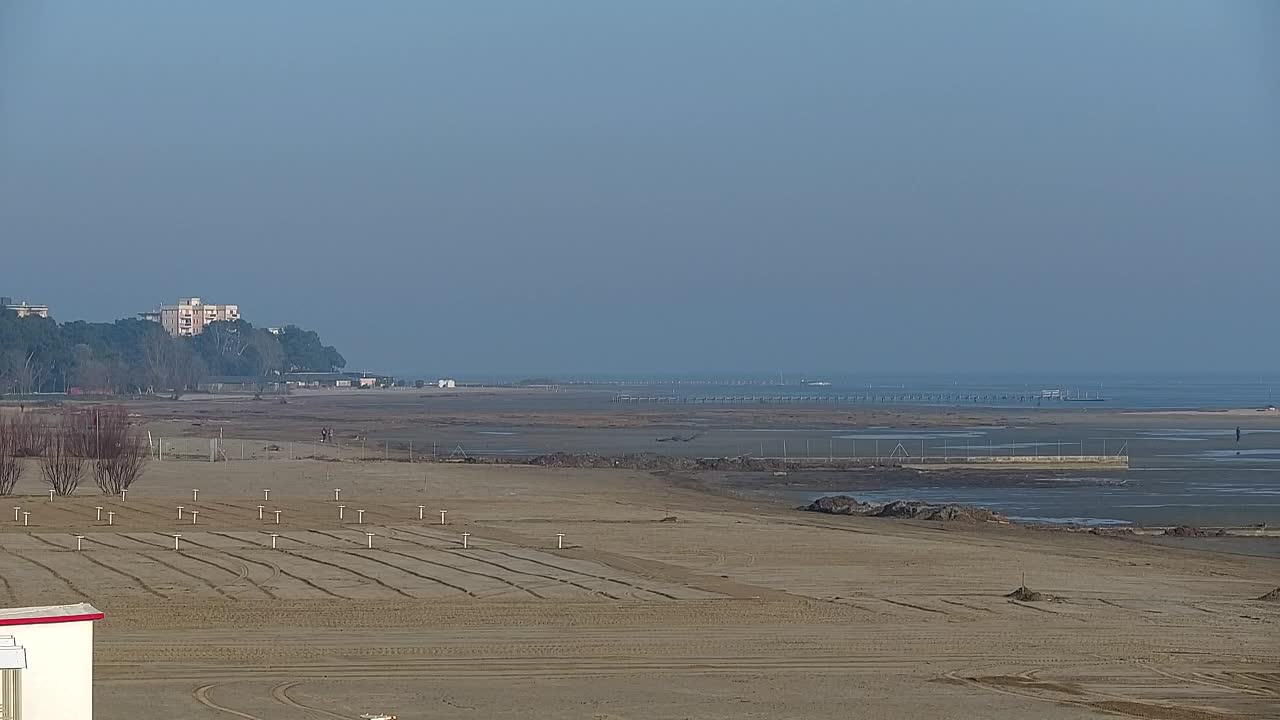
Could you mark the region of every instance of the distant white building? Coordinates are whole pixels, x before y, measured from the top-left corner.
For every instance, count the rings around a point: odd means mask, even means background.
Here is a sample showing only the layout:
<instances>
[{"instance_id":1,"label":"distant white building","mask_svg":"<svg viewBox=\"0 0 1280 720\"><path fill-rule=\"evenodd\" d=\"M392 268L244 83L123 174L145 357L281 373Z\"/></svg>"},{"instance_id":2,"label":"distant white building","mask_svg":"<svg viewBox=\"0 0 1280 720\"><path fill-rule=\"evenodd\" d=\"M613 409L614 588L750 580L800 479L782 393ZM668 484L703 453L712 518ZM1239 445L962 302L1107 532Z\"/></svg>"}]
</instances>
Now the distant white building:
<instances>
[{"instance_id":1,"label":"distant white building","mask_svg":"<svg viewBox=\"0 0 1280 720\"><path fill-rule=\"evenodd\" d=\"M205 304L200 297L181 298L175 305L163 305L152 311L139 313L140 318L160 323L173 336L192 336L201 334L207 325L220 321L234 322L240 319L239 305L227 304L223 305Z\"/></svg>"},{"instance_id":2,"label":"distant white building","mask_svg":"<svg viewBox=\"0 0 1280 720\"><path fill-rule=\"evenodd\" d=\"M93 716L93 622L104 618L103 613L86 603L72 605L0 609L0 717L4 720L90 720Z\"/></svg>"},{"instance_id":3,"label":"distant white building","mask_svg":"<svg viewBox=\"0 0 1280 720\"><path fill-rule=\"evenodd\" d=\"M437 381L438 387L442 389L451 389L456 388L456 381L452 379L441 379Z\"/></svg>"},{"instance_id":4,"label":"distant white building","mask_svg":"<svg viewBox=\"0 0 1280 720\"><path fill-rule=\"evenodd\" d=\"M47 305L35 304L29 304L24 301L20 303L16 303L9 297L0 297L0 310L4 310L13 312L20 318L30 317L32 316L45 318L49 318L49 308ZM0 720L4 720L1 716Z\"/></svg>"}]
</instances>

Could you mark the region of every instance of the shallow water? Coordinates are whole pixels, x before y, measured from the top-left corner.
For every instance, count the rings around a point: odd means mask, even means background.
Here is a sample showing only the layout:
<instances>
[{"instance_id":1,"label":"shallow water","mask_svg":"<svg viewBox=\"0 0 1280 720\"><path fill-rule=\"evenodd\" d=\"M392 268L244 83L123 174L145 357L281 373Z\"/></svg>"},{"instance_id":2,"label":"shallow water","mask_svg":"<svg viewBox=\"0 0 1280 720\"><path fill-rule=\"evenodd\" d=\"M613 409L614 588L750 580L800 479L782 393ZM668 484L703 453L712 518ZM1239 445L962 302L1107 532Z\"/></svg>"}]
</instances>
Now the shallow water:
<instances>
[{"instance_id":1,"label":"shallow water","mask_svg":"<svg viewBox=\"0 0 1280 720\"><path fill-rule=\"evenodd\" d=\"M921 500L938 503L959 503L990 508L1019 521L1089 525L1170 525L1239 526L1266 523L1274 525L1280 517L1280 472L1226 471L1211 472L1195 469L1157 469L1153 472L1134 471L1117 473L1109 477L1126 479L1124 485L1106 485L1093 482L1061 482L1051 487L968 487L952 484L929 484L928 476L922 476L920 484L904 484L898 487L870 490L820 491L797 488L787 491L786 498L800 505L824 495L847 494L864 501Z\"/></svg>"}]
</instances>

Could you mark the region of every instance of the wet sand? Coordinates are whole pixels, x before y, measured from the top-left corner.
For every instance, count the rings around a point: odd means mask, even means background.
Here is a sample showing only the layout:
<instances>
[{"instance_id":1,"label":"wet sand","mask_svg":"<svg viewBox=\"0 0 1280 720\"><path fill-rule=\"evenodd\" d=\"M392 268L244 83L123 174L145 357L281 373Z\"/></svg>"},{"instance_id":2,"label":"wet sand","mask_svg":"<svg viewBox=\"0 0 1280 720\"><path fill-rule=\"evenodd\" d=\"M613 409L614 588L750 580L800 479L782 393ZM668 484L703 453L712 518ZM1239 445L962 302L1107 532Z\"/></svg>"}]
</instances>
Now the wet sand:
<instances>
[{"instance_id":1,"label":"wet sand","mask_svg":"<svg viewBox=\"0 0 1280 720\"><path fill-rule=\"evenodd\" d=\"M227 454L234 459L309 457L344 458L477 457L513 460L556 451L610 455L644 452L694 458L750 455L818 462L829 457L960 459L980 455L1129 455L1130 470L1090 469L1073 472L1077 477L1128 481L1124 488L980 497L997 502L1008 499L1017 515L1046 518L1087 518L1159 525L1280 525L1280 414L1251 411L1237 416L1215 411L1173 415L1070 404L1039 408L827 406L744 406L729 408L695 405L639 406L613 403L611 393L588 390L474 389L451 391L403 389L319 393L296 392L283 403L242 397L198 397L177 402L136 403L157 434L165 436L168 452L207 459L209 438L225 433ZM987 487L1011 473L930 472L911 478L893 474L901 489ZM808 487L789 482L796 503L806 492L851 491L861 486L839 487L838 476L817 481ZM337 445L317 443L321 427L334 427ZM762 481L759 492L772 498L774 487ZM1028 479L1025 487L1037 487L1037 477L1014 474ZM1244 434L1239 444L1233 436L1238 425ZM1044 472L1038 478L1060 477L1062 473Z\"/></svg>"}]
</instances>

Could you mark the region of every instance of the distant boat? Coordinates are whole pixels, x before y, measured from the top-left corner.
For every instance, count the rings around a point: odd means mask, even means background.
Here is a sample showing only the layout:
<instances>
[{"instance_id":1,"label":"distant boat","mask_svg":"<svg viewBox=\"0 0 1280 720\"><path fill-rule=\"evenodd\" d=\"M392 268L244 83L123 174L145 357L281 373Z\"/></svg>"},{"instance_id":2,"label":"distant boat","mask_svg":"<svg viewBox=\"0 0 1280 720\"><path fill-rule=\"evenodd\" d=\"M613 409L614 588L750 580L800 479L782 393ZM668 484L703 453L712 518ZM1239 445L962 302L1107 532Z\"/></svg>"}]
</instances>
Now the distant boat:
<instances>
[{"instance_id":1,"label":"distant boat","mask_svg":"<svg viewBox=\"0 0 1280 720\"><path fill-rule=\"evenodd\" d=\"M817 380L813 381L802 381L802 385L806 386L819 387L826 387L832 385L832 383L828 381Z\"/></svg>"}]
</instances>

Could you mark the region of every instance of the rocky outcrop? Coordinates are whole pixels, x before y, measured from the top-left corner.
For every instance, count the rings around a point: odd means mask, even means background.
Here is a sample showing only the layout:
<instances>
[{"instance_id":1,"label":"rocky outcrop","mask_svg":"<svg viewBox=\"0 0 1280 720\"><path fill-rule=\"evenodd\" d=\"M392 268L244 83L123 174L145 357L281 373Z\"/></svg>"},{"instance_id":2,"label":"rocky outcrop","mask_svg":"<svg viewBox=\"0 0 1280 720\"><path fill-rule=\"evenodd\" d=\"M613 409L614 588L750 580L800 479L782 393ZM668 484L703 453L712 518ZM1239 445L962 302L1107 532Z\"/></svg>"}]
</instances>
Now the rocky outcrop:
<instances>
[{"instance_id":1,"label":"rocky outcrop","mask_svg":"<svg viewBox=\"0 0 1280 720\"><path fill-rule=\"evenodd\" d=\"M993 522L1008 522L1005 516L985 508L954 504L935 504L919 501L907 501L899 500L881 504L860 502L851 495L824 496L801 508L806 511L842 515L857 515L873 517L942 521Z\"/></svg>"},{"instance_id":2,"label":"rocky outcrop","mask_svg":"<svg viewBox=\"0 0 1280 720\"><path fill-rule=\"evenodd\" d=\"M558 452L538 456L528 459L527 464L543 467L568 468L609 468L651 471L688 470L700 468L696 459L663 455L655 453L636 453L617 456L605 456L587 453L575 454Z\"/></svg>"},{"instance_id":3,"label":"rocky outcrop","mask_svg":"<svg viewBox=\"0 0 1280 720\"><path fill-rule=\"evenodd\" d=\"M801 509L808 511L842 515L866 515L873 506L869 504L858 502L855 497L844 495L821 497Z\"/></svg>"},{"instance_id":4,"label":"rocky outcrop","mask_svg":"<svg viewBox=\"0 0 1280 720\"><path fill-rule=\"evenodd\" d=\"M1167 529L1164 534L1168 536L1197 538L1214 537L1222 537L1226 535L1225 529L1210 529L1184 525Z\"/></svg>"}]
</instances>

